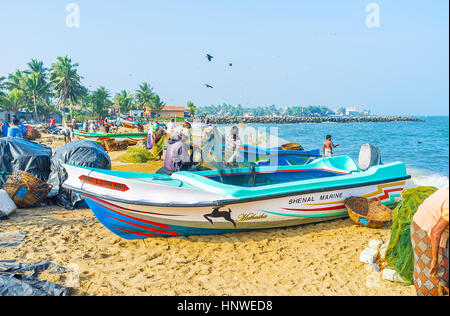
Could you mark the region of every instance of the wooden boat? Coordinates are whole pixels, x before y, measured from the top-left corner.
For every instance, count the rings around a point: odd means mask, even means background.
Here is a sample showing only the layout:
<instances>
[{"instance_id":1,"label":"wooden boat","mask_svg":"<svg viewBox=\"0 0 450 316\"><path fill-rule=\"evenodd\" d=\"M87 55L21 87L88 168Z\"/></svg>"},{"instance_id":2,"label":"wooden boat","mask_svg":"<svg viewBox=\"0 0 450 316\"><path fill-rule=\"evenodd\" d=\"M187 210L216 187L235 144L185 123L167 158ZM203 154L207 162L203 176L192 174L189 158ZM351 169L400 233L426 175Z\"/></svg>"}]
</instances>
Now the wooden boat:
<instances>
[{"instance_id":1,"label":"wooden boat","mask_svg":"<svg viewBox=\"0 0 450 316\"><path fill-rule=\"evenodd\" d=\"M82 194L85 200L101 223L118 236L127 239L215 234L293 226L301 224L325 221L349 216L343 201L352 195L379 200L386 205L396 202L394 198L400 195L409 176L403 163L396 163L374 166L362 173L350 157L340 157L318 159L309 165L293 166L275 166L203 171L199 172L178 172L169 176L156 174L134 173L92 169L78 166L64 165L69 175L64 187Z\"/></svg>"},{"instance_id":2,"label":"wooden boat","mask_svg":"<svg viewBox=\"0 0 450 316\"><path fill-rule=\"evenodd\" d=\"M80 139L89 140L93 141L97 143L100 143L105 140L110 139L118 141L128 140L130 144L134 145L141 141L145 141L147 138L147 133L112 133L108 134L104 133L89 133L84 131L78 130L74 130L74 138L80 140Z\"/></svg>"},{"instance_id":3,"label":"wooden boat","mask_svg":"<svg viewBox=\"0 0 450 316\"><path fill-rule=\"evenodd\" d=\"M134 128L138 128L138 125L147 125L149 122L130 121L124 120L122 119L121 121L123 126L130 129Z\"/></svg>"}]
</instances>

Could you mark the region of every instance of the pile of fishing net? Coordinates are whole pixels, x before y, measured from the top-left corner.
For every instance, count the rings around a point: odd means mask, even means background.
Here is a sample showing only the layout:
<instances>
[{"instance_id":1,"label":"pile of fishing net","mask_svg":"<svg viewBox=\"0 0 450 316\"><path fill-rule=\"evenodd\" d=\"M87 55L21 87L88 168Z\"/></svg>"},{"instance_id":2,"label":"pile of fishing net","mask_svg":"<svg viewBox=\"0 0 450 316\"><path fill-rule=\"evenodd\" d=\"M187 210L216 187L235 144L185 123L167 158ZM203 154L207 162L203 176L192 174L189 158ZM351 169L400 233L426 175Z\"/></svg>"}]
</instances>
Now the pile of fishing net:
<instances>
[{"instance_id":1,"label":"pile of fishing net","mask_svg":"<svg viewBox=\"0 0 450 316\"><path fill-rule=\"evenodd\" d=\"M26 134L23 138L30 141L35 140L41 138L41 135L39 131L33 128L29 129L28 129Z\"/></svg>"},{"instance_id":2,"label":"pile of fishing net","mask_svg":"<svg viewBox=\"0 0 450 316\"><path fill-rule=\"evenodd\" d=\"M393 269L410 285L414 284L414 256L411 241L410 232L410 228L413 218L419 206L431 195L438 190L433 187L422 187L407 189L402 192L402 202L392 211L392 218L393 216L390 241L386 253L387 268Z\"/></svg>"},{"instance_id":3,"label":"pile of fishing net","mask_svg":"<svg viewBox=\"0 0 450 316\"><path fill-rule=\"evenodd\" d=\"M149 152L147 149L134 147L129 147L125 153L118 157L121 162L128 163L143 163L148 162L149 158Z\"/></svg>"},{"instance_id":4,"label":"pile of fishing net","mask_svg":"<svg viewBox=\"0 0 450 316\"><path fill-rule=\"evenodd\" d=\"M113 139L107 139L103 141L102 142L102 146L107 152L120 151L124 150L128 148L128 140L116 141Z\"/></svg>"},{"instance_id":5,"label":"pile of fishing net","mask_svg":"<svg viewBox=\"0 0 450 316\"><path fill-rule=\"evenodd\" d=\"M134 147L129 147L125 153L118 157L121 162L128 163L145 163L149 161L157 161L159 158L159 152L155 147L151 150L144 148L133 146Z\"/></svg>"}]
</instances>

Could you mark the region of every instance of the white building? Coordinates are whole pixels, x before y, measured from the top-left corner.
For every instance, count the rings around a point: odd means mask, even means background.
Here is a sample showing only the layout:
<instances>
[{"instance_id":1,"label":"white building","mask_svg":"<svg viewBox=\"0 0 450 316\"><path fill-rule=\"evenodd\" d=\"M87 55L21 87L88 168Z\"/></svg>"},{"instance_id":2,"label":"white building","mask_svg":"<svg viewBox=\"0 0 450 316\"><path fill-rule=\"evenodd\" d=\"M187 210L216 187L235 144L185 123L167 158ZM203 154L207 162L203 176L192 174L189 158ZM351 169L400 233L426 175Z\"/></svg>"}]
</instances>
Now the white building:
<instances>
[{"instance_id":1,"label":"white building","mask_svg":"<svg viewBox=\"0 0 450 316\"><path fill-rule=\"evenodd\" d=\"M142 110L130 110L129 115L133 117L143 117L144 111Z\"/></svg>"}]
</instances>

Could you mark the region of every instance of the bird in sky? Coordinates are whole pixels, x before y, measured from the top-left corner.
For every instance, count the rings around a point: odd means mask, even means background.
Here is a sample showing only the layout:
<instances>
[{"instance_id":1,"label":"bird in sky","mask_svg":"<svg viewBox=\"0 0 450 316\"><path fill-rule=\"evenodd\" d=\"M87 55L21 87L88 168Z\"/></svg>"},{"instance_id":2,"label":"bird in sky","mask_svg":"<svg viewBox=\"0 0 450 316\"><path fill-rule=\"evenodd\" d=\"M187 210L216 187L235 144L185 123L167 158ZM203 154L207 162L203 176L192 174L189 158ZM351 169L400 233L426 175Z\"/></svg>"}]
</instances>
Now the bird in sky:
<instances>
[{"instance_id":1,"label":"bird in sky","mask_svg":"<svg viewBox=\"0 0 450 316\"><path fill-rule=\"evenodd\" d=\"M206 58L209 59L207 60L211 62L214 57L212 55L208 54L207 53Z\"/></svg>"},{"instance_id":2,"label":"bird in sky","mask_svg":"<svg viewBox=\"0 0 450 316\"><path fill-rule=\"evenodd\" d=\"M212 88L214 87L208 84L206 84L204 85L208 88Z\"/></svg>"}]
</instances>

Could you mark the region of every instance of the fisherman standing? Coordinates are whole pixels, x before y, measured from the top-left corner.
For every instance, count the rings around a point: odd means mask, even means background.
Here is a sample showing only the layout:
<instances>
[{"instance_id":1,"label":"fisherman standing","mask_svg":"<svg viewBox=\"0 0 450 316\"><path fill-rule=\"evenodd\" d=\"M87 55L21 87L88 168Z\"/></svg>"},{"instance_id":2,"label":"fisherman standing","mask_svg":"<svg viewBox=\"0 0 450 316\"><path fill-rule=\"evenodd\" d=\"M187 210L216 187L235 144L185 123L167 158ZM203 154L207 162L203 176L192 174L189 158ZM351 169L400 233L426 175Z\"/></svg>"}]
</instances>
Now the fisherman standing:
<instances>
[{"instance_id":1,"label":"fisherman standing","mask_svg":"<svg viewBox=\"0 0 450 316\"><path fill-rule=\"evenodd\" d=\"M334 144L332 141L332 137L331 135L327 135L326 138L326 140L323 145L323 150L324 158L329 158L333 157L333 149L339 146L339 144L335 145Z\"/></svg>"}]
</instances>

